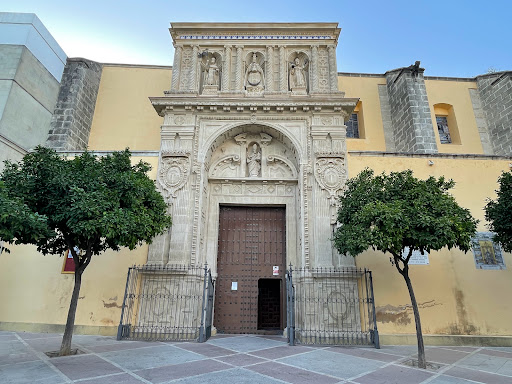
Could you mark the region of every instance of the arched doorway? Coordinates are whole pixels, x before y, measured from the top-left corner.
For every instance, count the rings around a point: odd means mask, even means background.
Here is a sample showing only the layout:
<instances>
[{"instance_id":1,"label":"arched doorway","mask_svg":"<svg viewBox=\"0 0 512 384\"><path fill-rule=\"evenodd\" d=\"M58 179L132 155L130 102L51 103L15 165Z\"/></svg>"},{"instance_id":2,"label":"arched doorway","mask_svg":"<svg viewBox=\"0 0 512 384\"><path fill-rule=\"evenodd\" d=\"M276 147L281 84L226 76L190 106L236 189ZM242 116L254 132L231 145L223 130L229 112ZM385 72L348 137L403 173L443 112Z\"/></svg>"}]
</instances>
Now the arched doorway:
<instances>
[{"instance_id":1,"label":"arched doorway","mask_svg":"<svg viewBox=\"0 0 512 384\"><path fill-rule=\"evenodd\" d=\"M205 167L208 179L208 213L206 235L207 239L206 250L208 260L216 277L216 290L214 316L214 325L220 333L252 333L282 331L285 326L285 293L284 274L287 262L296 263L299 254L298 231L300 218L297 201L299 197L298 176L300 169L300 157L299 152L288 137L275 128L258 124L245 124L231 129L221 134L213 141L205 158Z\"/></svg>"}]
</instances>

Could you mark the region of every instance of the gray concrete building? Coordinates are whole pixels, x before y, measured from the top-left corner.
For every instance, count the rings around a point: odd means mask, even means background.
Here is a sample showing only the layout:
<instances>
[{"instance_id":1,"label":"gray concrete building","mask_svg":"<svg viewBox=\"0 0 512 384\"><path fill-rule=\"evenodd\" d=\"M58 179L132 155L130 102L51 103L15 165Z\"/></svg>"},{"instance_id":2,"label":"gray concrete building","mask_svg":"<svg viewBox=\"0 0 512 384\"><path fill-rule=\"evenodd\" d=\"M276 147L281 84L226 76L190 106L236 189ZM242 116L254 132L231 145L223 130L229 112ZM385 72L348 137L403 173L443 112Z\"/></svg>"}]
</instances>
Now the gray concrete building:
<instances>
[{"instance_id":1,"label":"gray concrete building","mask_svg":"<svg viewBox=\"0 0 512 384\"><path fill-rule=\"evenodd\" d=\"M35 14L7 13L1 12L0 17L0 170L3 166L3 161L7 159L20 160L27 151L40 144L44 144L47 138L51 119L59 91L60 83L67 57L62 49L41 22Z\"/></svg>"}]
</instances>

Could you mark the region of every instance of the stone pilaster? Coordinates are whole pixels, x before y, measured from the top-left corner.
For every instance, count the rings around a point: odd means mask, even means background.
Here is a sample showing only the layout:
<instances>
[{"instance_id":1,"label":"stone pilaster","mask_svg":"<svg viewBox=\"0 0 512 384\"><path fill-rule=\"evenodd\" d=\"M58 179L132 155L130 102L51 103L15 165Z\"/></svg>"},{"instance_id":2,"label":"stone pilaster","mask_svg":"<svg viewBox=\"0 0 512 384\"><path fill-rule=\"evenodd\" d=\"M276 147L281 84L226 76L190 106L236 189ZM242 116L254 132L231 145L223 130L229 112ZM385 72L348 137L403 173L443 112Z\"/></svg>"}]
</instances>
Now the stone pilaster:
<instances>
[{"instance_id":1,"label":"stone pilaster","mask_svg":"<svg viewBox=\"0 0 512 384\"><path fill-rule=\"evenodd\" d=\"M273 75L273 57L274 53L273 50L273 46L268 46L266 47L267 53L267 58L265 68L265 69L266 91L270 91L269 92L273 91L274 82Z\"/></svg>"},{"instance_id":2,"label":"stone pilaster","mask_svg":"<svg viewBox=\"0 0 512 384\"><path fill-rule=\"evenodd\" d=\"M338 78L337 74L336 53L336 48L333 44L328 47L329 70L330 83L331 87L331 91L334 92L338 91Z\"/></svg>"},{"instance_id":3,"label":"stone pilaster","mask_svg":"<svg viewBox=\"0 0 512 384\"><path fill-rule=\"evenodd\" d=\"M174 61L172 69L172 76L171 91L175 91L179 90L179 81L180 73L181 61L182 47L180 46L176 46L175 49Z\"/></svg>"},{"instance_id":4,"label":"stone pilaster","mask_svg":"<svg viewBox=\"0 0 512 384\"><path fill-rule=\"evenodd\" d=\"M311 93L317 92L318 90L318 46L314 44L311 48L311 52L312 52L310 65L311 69L311 82L310 80Z\"/></svg>"},{"instance_id":5,"label":"stone pilaster","mask_svg":"<svg viewBox=\"0 0 512 384\"><path fill-rule=\"evenodd\" d=\"M221 90L224 91L228 91L230 90L230 86L231 78L230 79L231 71L231 47L230 45L226 45L225 47L224 45L224 60L222 70L222 86Z\"/></svg>"},{"instance_id":6,"label":"stone pilaster","mask_svg":"<svg viewBox=\"0 0 512 384\"><path fill-rule=\"evenodd\" d=\"M238 45L237 47L236 45L236 59L235 80L235 90L239 92L242 91L243 83L243 64L242 60L243 46Z\"/></svg>"},{"instance_id":7,"label":"stone pilaster","mask_svg":"<svg viewBox=\"0 0 512 384\"><path fill-rule=\"evenodd\" d=\"M495 155L508 156L512 156L512 131L511 127L512 117L512 71L505 71L486 75L478 76L477 81L478 90L487 125L491 143Z\"/></svg>"},{"instance_id":8,"label":"stone pilaster","mask_svg":"<svg viewBox=\"0 0 512 384\"><path fill-rule=\"evenodd\" d=\"M288 90L288 79L287 81L288 64L286 58L286 47L284 46L280 46L279 50L280 64L279 66L280 72L279 71L280 76L279 81L280 87L280 91L283 92L287 92Z\"/></svg>"},{"instance_id":9,"label":"stone pilaster","mask_svg":"<svg viewBox=\"0 0 512 384\"><path fill-rule=\"evenodd\" d=\"M50 128L47 140L46 145L51 148L64 151L83 150L87 149L102 71L102 64L93 61L80 58L78 59L68 59L65 67L55 108L54 113L51 119Z\"/></svg>"},{"instance_id":10,"label":"stone pilaster","mask_svg":"<svg viewBox=\"0 0 512 384\"><path fill-rule=\"evenodd\" d=\"M415 66L411 66L387 72L386 77L395 146L396 152L419 153L436 153L438 152L428 99L423 75L424 69Z\"/></svg>"},{"instance_id":11,"label":"stone pilaster","mask_svg":"<svg viewBox=\"0 0 512 384\"><path fill-rule=\"evenodd\" d=\"M198 90L197 78L198 60L199 47L195 44L192 49L192 54L190 67L189 80L189 89L194 92L197 92Z\"/></svg>"}]
</instances>

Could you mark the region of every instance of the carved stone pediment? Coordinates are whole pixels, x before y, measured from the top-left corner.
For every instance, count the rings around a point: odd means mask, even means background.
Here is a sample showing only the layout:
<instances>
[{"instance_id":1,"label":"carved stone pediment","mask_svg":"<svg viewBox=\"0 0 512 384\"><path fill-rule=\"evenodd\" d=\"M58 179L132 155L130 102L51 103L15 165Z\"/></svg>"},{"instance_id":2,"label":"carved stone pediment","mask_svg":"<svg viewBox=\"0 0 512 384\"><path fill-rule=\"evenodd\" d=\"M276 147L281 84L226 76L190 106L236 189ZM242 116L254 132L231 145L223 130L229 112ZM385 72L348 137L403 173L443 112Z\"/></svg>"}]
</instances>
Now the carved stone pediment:
<instances>
[{"instance_id":1,"label":"carved stone pediment","mask_svg":"<svg viewBox=\"0 0 512 384\"><path fill-rule=\"evenodd\" d=\"M240 177L240 155L231 154L223 157L218 160L211 168L209 177L221 178L222 177L229 178L233 178Z\"/></svg>"}]
</instances>

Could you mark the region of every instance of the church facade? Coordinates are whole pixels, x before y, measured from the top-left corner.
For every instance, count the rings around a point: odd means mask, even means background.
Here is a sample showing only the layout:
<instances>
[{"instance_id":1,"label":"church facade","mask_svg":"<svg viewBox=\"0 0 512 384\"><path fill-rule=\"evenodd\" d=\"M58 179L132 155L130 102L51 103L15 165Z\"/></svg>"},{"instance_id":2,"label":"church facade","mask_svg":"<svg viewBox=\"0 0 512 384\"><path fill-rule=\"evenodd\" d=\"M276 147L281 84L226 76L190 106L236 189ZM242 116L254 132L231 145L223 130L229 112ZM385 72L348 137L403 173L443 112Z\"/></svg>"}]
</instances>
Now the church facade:
<instances>
[{"instance_id":1,"label":"church facade","mask_svg":"<svg viewBox=\"0 0 512 384\"><path fill-rule=\"evenodd\" d=\"M93 261L86 272L76 322L79 332L115 334L123 305L126 274L131 264L162 267L178 281L187 281L185 267L208 265L215 280L214 328L219 332L250 333L263 329L264 323L281 332L288 327L283 305L286 299L285 271L289 265L308 271L368 268L373 271L377 322L386 342L409 342L408 335L414 333L414 322L406 288L385 256L370 250L355 258L337 254L330 241L336 225L337 204L347 179L369 166L377 172L412 169L419 178L444 175L457 181L453 193L460 205L469 208L481 222L471 253L445 249L416 259L411 272L426 334L431 335L430 342L455 342L462 335L501 345L510 345L512 306L498 297L512 287L512 255L503 252L486 231L482 211L486 198L493 196L499 174L512 168L512 72L491 73L473 78L428 78L418 63L381 74L338 73L336 51L340 30L335 23L173 23L170 29L175 50L173 68L96 63L86 59L68 59L46 144L70 157L87 148L100 154L129 147L135 156L154 165L152 174L174 220L171 228L148 245L133 251L109 252ZM16 247L10 255L2 255L2 275L10 271L3 281L0 324L3 329L55 330L64 323L72 275L61 274L62 258L43 258L30 247ZM357 283L343 285L347 291L335 291L327 275L317 274L311 286L324 300L357 291ZM272 292L280 304L273 319L261 318L258 293ZM37 263L43 271L18 269L19 254ZM36 273L46 292L34 292L35 297L20 299L35 284L32 279ZM148 280L146 291L161 294L163 288ZM248 313L245 326L239 316ZM34 301L45 304L33 310ZM187 315L197 320L198 312ZM305 307L303 317L311 316Z\"/></svg>"}]
</instances>

